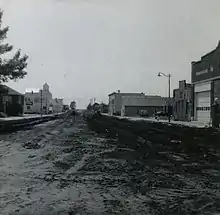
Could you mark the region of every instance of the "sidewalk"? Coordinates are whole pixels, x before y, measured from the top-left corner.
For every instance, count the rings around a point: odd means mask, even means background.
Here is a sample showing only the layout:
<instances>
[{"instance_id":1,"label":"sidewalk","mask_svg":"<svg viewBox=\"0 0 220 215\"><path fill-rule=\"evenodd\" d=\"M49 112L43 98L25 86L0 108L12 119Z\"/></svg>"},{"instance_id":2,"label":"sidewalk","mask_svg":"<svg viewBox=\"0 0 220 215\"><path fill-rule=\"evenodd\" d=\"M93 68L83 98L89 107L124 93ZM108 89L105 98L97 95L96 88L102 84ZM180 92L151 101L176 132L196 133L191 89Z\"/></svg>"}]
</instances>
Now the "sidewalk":
<instances>
[{"instance_id":1,"label":"sidewalk","mask_svg":"<svg viewBox=\"0 0 220 215\"><path fill-rule=\"evenodd\" d=\"M146 121L158 123L168 124L178 125L187 127L191 127L202 128L210 127L209 123L204 123L196 121L187 122L183 121L172 121L169 123L168 120L164 120L164 119L157 120L154 118L150 118L134 117L118 116L113 116L106 114L102 114L106 116L115 117L121 119L126 119L134 121L144 121L142 120Z\"/></svg>"},{"instance_id":2,"label":"sidewalk","mask_svg":"<svg viewBox=\"0 0 220 215\"><path fill-rule=\"evenodd\" d=\"M28 126L32 126L38 124L53 120L58 119L64 115L66 113L59 113L59 114L41 115L26 116L16 117L12 117L4 118L0 119L0 132L12 132Z\"/></svg>"},{"instance_id":3,"label":"sidewalk","mask_svg":"<svg viewBox=\"0 0 220 215\"><path fill-rule=\"evenodd\" d=\"M1 123L2 122L7 121L12 121L26 119L35 119L47 117L59 115L64 114L62 113L58 113L56 114L41 115L43 116L39 115L41 114L37 115L38 114L34 115L27 115L12 117L0 118Z\"/></svg>"}]
</instances>

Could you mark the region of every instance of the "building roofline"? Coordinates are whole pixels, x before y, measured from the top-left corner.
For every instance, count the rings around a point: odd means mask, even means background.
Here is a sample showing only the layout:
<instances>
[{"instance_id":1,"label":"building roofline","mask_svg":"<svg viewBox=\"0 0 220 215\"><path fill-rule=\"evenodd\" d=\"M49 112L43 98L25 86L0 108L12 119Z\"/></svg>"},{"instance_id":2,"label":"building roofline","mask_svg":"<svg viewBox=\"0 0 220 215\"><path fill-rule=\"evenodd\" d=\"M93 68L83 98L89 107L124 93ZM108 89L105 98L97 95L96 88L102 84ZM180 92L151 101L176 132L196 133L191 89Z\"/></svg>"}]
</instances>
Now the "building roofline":
<instances>
[{"instance_id":1,"label":"building roofline","mask_svg":"<svg viewBox=\"0 0 220 215\"><path fill-rule=\"evenodd\" d=\"M125 103L124 107L162 107L166 105L166 103L163 104L155 105L150 104L146 105L139 104L135 104L129 105L131 104L126 105Z\"/></svg>"},{"instance_id":2,"label":"building roofline","mask_svg":"<svg viewBox=\"0 0 220 215\"><path fill-rule=\"evenodd\" d=\"M111 93L107 96L110 96L116 94L116 92L112 92L114 93Z\"/></svg>"},{"instance_id":3,"label":"building roofline","mask_svg":"<svg viewBox=\"0 0 220 215\"><path fill-rule=\"evenodd\" d=\"M124 93L118 92L114 92L112 93L111 93L107 96L110 96L115 94L119 94L123 96L130 95L146 95L142 92L143 93Z\"/></svg>"},{"instance_id":4,"label":"building roofline","mask_svg":"<svg viewBox=\"0 0 220 215\"><path fill-rule=\"evenodd\" d=\"M0 86L2 86L7 90L9 91L4 94L11 95L17 95L24 96L24 94L20 93L12 88L7 86L7 85L0 84L2 85Z\"/></svg>"},{"instance_id":5,"label":"building roofline","mask_svg":"<svg viewBox=\"0 0 220 215\"><path fill-rule=\"evenodd\" d=\"M195 64L200 63L204 58L211 54L215 53L218 48L219 50L220 46L220 42L219 42L217 47L216 48L201 56L201 59L197 61L193 61L190 63Z\"/></svg>"},{"instance_id":6,"label":"building roofline","mask_svg":"<svg viewBox=\"0 0 220 215\"><path fill-rule=\"evenodd\" d=\"M217 48L209 52L201 57L201 60L208 56L208 55L213 54L216 50Z\"/></svg>"}]
</instances>

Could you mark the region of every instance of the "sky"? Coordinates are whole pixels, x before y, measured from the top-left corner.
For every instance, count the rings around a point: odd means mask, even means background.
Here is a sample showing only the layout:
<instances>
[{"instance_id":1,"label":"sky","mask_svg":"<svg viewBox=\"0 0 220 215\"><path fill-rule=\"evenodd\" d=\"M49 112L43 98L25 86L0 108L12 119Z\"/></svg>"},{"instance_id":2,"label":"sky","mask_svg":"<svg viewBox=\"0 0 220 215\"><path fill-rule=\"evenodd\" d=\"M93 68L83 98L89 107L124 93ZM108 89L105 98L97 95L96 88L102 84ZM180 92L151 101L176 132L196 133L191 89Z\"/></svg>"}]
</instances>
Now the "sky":
<instances>
[{"instance_id":1,"label":"sky","mask_svg":"<svg viewBox=\"0 0 220 215\"><path fill-rule=\"evenodd\" d=\"M85 107L89 102L91 98L96 98L96 101L108 102L108 94L118 90L122 92L143 92L149 95L155 95L168 96L168 78L156 76L158 72L168 73L172 75L171 83L172 89L178 87L178 80L184 80L191 81L191 61L199 60L201 56L215 48L220 40L220 0L214 0L125 0L0 0L0 8L4 9L3 25L11 27L6 41L14 45L15 50L20 49L29 56L27 71L28 75L22 80L7 84L20 92L24 93L26 88L40 88L46 82L50 85L50 89L54 97L64 98L65 103L75 100L79 108Z\"/></svg>"}]
</instances>

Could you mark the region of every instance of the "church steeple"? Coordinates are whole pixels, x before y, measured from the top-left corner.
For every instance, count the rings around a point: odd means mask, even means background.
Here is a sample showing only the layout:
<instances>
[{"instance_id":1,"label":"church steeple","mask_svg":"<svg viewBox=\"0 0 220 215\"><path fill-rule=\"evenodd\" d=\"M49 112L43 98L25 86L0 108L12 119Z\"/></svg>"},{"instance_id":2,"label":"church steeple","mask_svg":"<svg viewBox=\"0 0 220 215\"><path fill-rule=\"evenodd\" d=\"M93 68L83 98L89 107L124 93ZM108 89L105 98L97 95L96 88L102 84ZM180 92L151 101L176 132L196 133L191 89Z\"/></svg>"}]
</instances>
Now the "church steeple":
<instances>
[{"instance_id":1,"label":"church steeple","mask_svg":"<svg viewBox=\"0 0 220 215\"><path fill-rule=\"evenodd\" d=\"M46 82L43 86L43 90L45 91L49 91L49 86Z\"/></svg>"}]
</instances>

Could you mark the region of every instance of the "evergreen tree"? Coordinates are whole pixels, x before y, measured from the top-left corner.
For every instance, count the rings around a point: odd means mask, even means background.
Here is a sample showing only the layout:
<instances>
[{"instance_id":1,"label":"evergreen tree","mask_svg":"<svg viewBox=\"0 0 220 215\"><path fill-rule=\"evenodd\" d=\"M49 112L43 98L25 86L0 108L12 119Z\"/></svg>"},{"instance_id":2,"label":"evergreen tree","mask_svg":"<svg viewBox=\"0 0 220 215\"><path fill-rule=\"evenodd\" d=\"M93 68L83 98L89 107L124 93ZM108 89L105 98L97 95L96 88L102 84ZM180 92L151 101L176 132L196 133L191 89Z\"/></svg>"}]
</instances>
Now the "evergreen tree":
<instances>
[{"instance_id":1,"label":"evergreen tree","mask_svg":"<svg viewBox=\"0 0 220 215\"><path fill-rule=\"evenodd\" d=\"M76 102L74 101L73 100L70 104L70 108L73 110L77 109L76 108Z\"/></svg>"},{"instance_id":2,"label":"evergreen tree","mask_svg":"<svg viewBox=\"0 0 220 215\"><path fill-rule=\"evenodd\" d=\"M90 111L92 110L92 106L90 102L87 107L87 110Z\"/></svg>"},{"instance_id":3,"label":"evergreen tree","mask_svg":"<svg viewBox=\"0 0 220 215\"><path fill-rule=\"evenodd\" d=\"M2 27L2 20L3 12L4 11L0 10L0 84L6 82L8 82L10 80L16 80L24 78L27 73L25 70L25 69L27 66L27 61L28 57L27 55L21 56L21 52L20 50L16 51L13 57L8 59L4 58L4 54L11 52L13 50L13 46L6 43L4 45L3 41L7 38L7 34L9 29L9 27Z\"/></svg>"}]
</instances>

